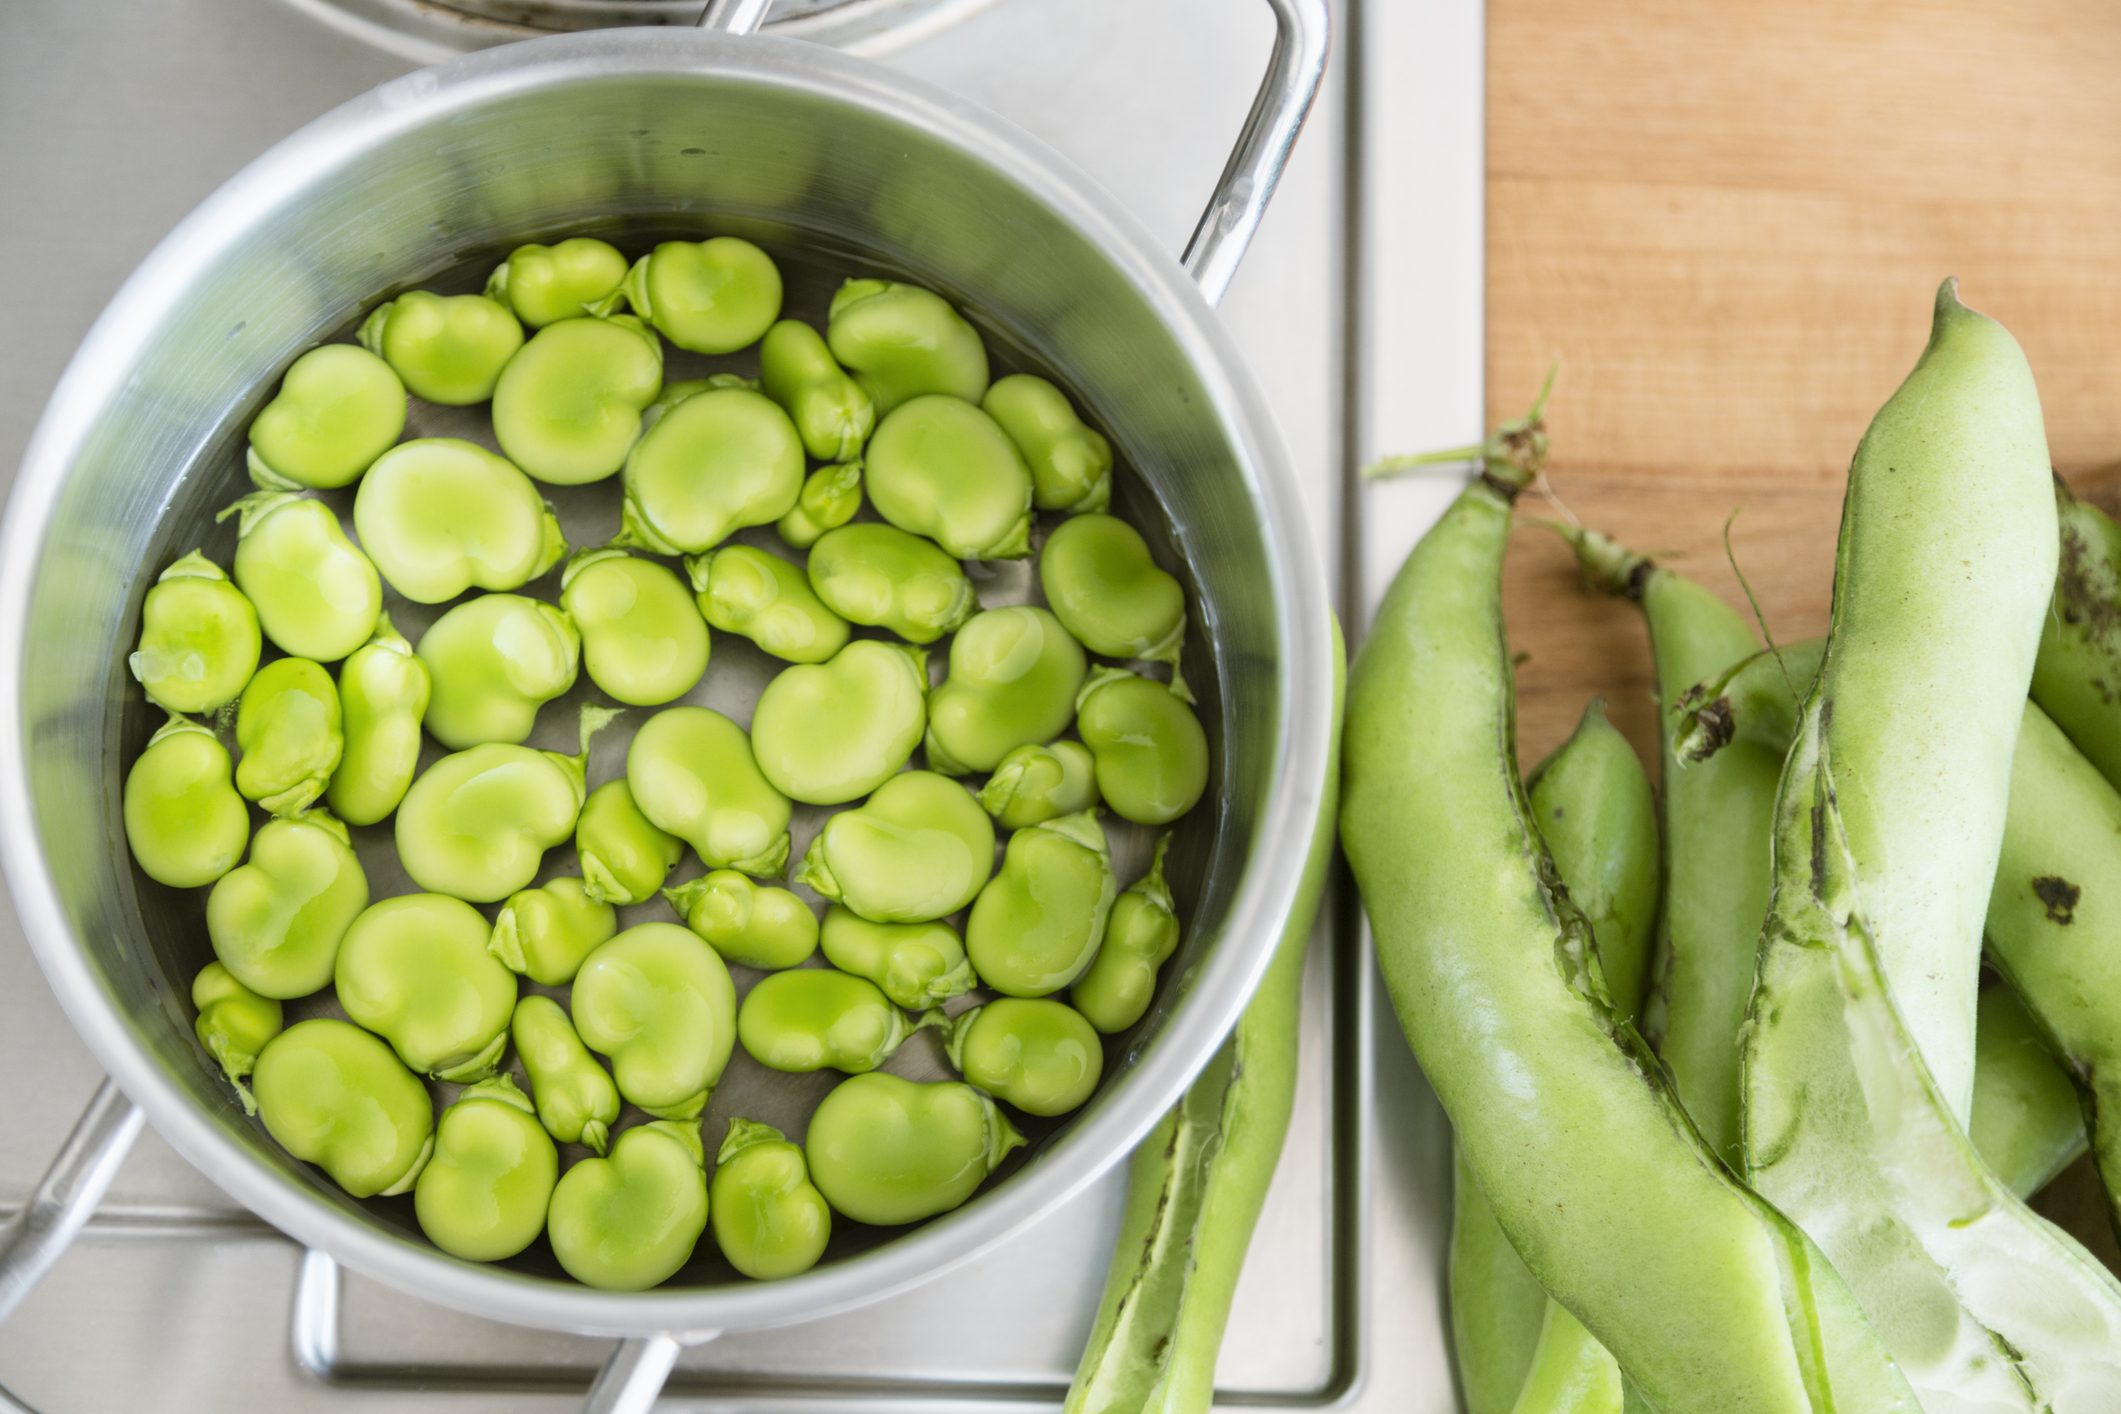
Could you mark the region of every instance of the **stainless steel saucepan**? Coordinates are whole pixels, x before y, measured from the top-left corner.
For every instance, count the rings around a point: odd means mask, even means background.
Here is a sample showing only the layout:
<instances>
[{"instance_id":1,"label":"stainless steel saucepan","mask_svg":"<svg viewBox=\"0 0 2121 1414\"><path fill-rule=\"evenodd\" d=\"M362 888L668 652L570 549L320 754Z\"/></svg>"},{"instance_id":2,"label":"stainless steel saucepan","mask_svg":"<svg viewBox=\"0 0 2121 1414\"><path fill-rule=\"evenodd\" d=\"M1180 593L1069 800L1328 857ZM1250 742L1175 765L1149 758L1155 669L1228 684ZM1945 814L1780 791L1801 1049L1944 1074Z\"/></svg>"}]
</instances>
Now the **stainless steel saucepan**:
<instances>
[{"instance_id":1,"label":"stainless steel saucepan","mask_svg":"<svg viewBox=\"0 0 2121 1414\"><path fill-rule=\"evenodd\" d=\"M699 30L606 30L491 49L392 81L292 135L227 184L171 233L111 302L66 372L29 446L0 534L0 849L24 930L66 1012L111 1075L35 1198L0 1234L0 1319L59 1253L106 1187L144 1115L179 1152L241 1203L306 1245L398 1289L498 1321L626 1338L591 1398L595 1409L646 1408L681 1345L730 1330L796 1322L872 1301L974 1257L1075 1195L1131 1149L1208 1059L1257 985L1288 910L1326 768L1331 681L1328 594L1281 437L1213 311L1254 231L1317 87L1326 49L1326 0L1271 0L1279 28L1267 78L1182 263L1161 249L1113 199L1051 151L991 113L875 64L801 42L752 35L765 0L714 0ZM1092 1104L1039 1139L1020 1167L959 1210L909 1231L854 1234L811 1273L782 1283L746 1283L705 1258L649 1293L594 1292L533 1261L491 1266L450 1259L424 1240L400 1201L356 1201L283 1151L240 1109L192 1033L187 985L204 958L197 903L135 876L118 809L124 772L153 724L124 665L153 568L192 545L239 490L243 429L287 362L395 290L488 266L514 244L586 229L633 249L663 238L730 231L844 270L895 274L936 289L965 310L1005 360L1057 378L1111 436L1132 479L1131 504L1187 570L1214 761L1212 794L1188 829L1187 938L1149 1015L1122 1043Z\"/></svg>"}]
</instances>

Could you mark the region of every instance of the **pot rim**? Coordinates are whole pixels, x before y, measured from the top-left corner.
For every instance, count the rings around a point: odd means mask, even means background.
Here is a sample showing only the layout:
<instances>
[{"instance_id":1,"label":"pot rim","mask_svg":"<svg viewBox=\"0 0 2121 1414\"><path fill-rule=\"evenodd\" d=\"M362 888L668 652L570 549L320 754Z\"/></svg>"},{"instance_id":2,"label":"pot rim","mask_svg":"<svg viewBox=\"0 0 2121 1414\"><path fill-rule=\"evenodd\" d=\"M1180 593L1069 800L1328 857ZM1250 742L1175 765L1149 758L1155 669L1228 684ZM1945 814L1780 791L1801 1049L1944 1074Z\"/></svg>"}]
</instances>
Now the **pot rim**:
<instances>
[{"instance_id":1,"label":"pot rim","mask_svg":"<svg viewBox=\"0 0 2121 1414\"><path fill-rule=\"evenodd\" d=\"M876 1301L973 1260L1074 1197L1133 1149L1214 1053L1263 976L1295 895L1297 870L1270 866L1303 857L1323 792L1331 707L1329 597L1285 446L1258 389L1213 309L1170 253L1089 176L1025 131L969 101L871 62L791 39L650 28L565 35L485 50L392 80L322 116L269 149L196 208L154 250L110 301L69 364L31 438L0 526L0 819L0 863L31 948L82 1039L173 1148L236 1199L287 1234L386 1284L458 1310L523 1325L609 1335L716 1332L797 1323ZM72 465L103 406L119 397L134 362L194 278L258 221L286 208L365 148L489 100L567 84L687 74L795 88L917 126L999 172L1098 246L1180 344L1250 472L1248 491L1277 581L1274 615L1281 646L1275 689L1284 727L1248 852L1255 864L1238 883L1219 946L1119 1094L993 1191L876 1248L782 1282L608 1293L455 1258L361 1218L274 1174L242 1152L153 1059L74 937L34 826L21 686L29 609L47 532Z\"/></svg>"}]
</instances>

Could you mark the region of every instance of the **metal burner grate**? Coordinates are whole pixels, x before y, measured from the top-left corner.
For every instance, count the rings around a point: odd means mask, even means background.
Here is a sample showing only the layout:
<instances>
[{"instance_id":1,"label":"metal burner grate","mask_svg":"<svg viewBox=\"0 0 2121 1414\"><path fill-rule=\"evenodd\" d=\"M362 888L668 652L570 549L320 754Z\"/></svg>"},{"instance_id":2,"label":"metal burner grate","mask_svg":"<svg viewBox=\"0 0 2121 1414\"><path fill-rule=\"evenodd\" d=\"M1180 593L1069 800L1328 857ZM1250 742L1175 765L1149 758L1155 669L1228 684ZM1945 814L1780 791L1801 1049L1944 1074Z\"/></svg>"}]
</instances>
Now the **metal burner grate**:
<instances>
[{"instance_id":1,"label":"metal burner grate","mask_svg":"<svg viewBox=\"0 0 2121 1414\"><path fill-rule=\"evenodd\" d=\"M428 64L468 51L551 34L617 27L692 26L700 17L706 0L288 0L289 4L387 51ZM995 0L775 0L765 27L767 32L873 55L898 49L949 26L990 5Z\"/></svg>"}]
</instances>

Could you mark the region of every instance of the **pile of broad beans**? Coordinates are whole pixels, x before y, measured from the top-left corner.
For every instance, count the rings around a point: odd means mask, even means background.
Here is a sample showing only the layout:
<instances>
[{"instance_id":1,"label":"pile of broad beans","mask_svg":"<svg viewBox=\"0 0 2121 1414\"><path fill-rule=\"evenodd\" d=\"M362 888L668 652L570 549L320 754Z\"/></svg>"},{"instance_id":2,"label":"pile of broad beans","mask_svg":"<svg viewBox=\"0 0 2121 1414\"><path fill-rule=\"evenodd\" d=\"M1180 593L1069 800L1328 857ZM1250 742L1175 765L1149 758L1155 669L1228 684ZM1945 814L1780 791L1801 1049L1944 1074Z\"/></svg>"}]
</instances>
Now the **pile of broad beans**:
<instances>
[{"instance_id":1,"label":"pile of broad beans","mask_svg":"<svg viewBox=\"0 0 2121 1414\"><path fill-rule=\"evenodd\" d=\"M1479 449L1484 469L1409 556L1350 672L1341 826L1399 1020L1455 1126L1457 1179L1449 1295L1460 1385L1469 1414L1617 1411L2014 1411L2085 1414L2121 1409L2121 1282L2025 1201L2089 1146L2111 1200L2121 1181L2121 529L2052 479L2034 379L2010 334L1960 303L1949 281L1939 292L1929 346L1865 435L1849 472L1826 639L1762 648L1747 620L1700 586L1595 530L1564 527L1590 587L1636 606L1650 631L1659 714L1660 790L1594 703L1574 737L1524 779L1515 760L1512 661L1499 602L1504 550L1517 495L1539 478L1548 447L1539 408Z\"/></svg>"},{"instance_id":2,"label":"pile of broad beans","mask_svg":"<svg viewBox=\"0 0 2121 1414\"><path fill-rule=\"evenodd\" d=\"M1063 1116L1098 1086L1107 1041L1140 1021L1181 932L1164 847L1208 786L1209 745L1177 665L1187 636L1186 595L1112 503L1113 450L1051 382L1024 373L992 380L981 335L934 292L871 278L842 284L822 328L782 316L782 273L756 245L723 238L665 242L633 262L592 238L515 249L480 294L405 293L372 311L357 338L302 354L252 424L233 563L185 553L147 590L132 674L168 719L131 763L122 802L128 841L146 879L194 894L215 959L192 982L199 1040L275 1140L356 1197L401 1195L437 1247L470 1260L506 1260L544 1238L564 1271L596 1288L641 1290L680 1272L708 1227L731 1267L754 1279L794 1276L825 1254L835 1214L869 1225L909 1224L961 1205L1023 1139L1010 1115ZM701 1115L737 1048L773 1072L842 1071L798 1142L746 1116L705 1137ZM745 637L779 665L745 725L697 702L717 634ZM620 534L572 553L544 487L608 486ZM491 411L491 441L404 436L410 400ZM932 1028L962 1080L915 1082L879 1069L908 1038ZM982 562L1037 555L1034 603L981 608ZM581 673L593 686L571 754L524 744ZM374 899L352 828L389 840L416 891ZM1163 833L1147 872L1121 886L1107 829L1111 818ZM666 345L700 356L756 355L756 372L665 381ZM622 774L589 788L590 740L630 730ZM799 854L789 831L796 806L838 807ZM400 605L442 607L416 644L392 626ZM666 903L663 919L620 927L618 908Z\"/></svg>"}]
</instances>

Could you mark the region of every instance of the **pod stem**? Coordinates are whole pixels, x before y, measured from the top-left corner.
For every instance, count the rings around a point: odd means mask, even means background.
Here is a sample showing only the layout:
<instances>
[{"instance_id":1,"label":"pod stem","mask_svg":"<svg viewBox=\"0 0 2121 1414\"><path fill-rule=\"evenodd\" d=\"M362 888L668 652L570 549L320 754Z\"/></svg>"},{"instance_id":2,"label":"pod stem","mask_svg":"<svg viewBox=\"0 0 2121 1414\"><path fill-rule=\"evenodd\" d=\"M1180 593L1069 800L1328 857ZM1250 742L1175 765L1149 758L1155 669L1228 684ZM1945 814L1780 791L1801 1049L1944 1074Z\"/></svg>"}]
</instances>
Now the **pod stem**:
<instances>
[{"instance_id":1,"label":"pod stem","mask_svg":"<svg viewBox=\"0 0 2121 1414\"><path fill-rule=\"evenodd\" d=\"M1519 492L1542 478L1550 445L1543 414L1559 368L1558 358L1550 367L1537 399L1524 417L1500 424L1482 444L1409 455L1386 457L1362 468L1365 479L1382 479L1408 471L1473 462L1480 463L1482 479L1507 500L1513 500Z\"/></svg>"}]
</instances>

